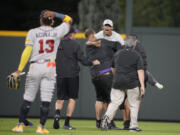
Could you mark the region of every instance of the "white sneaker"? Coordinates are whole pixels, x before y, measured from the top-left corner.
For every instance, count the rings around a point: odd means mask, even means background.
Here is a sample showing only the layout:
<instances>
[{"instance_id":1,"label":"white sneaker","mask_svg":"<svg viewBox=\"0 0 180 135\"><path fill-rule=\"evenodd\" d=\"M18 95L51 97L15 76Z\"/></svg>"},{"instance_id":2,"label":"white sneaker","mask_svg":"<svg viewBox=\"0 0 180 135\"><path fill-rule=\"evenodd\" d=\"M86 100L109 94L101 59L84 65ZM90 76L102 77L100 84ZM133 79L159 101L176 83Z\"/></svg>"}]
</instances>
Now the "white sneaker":
<instances>
[{"instance_id":1,"label":"white sneaker","mask_svg":"<svg viewBox=\"0 0 180 135\"><path fill-rule=\"evenodd\" d=\"M163 85L157 82L156 84L155 82L155 86L159 89L162 90L163 89Z\"/></svg>"}]
</instances>

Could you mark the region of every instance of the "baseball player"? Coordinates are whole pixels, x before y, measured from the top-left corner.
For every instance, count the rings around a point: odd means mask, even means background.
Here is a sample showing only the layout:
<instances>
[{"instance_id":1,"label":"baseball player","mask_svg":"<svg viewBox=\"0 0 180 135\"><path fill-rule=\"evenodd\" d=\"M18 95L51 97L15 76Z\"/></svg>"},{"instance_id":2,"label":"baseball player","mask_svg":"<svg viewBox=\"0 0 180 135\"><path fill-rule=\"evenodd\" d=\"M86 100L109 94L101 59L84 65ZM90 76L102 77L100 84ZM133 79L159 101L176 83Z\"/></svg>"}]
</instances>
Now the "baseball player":
<instances>
[{"instance_id":1,"label":"baseball player","mask_svg":"<svg viewBox=\"0 0 180 135\"><path fill-rule=\"evenodd\" d=\"M43 10L40 15L40 27L29 30L26 39L25 44L25 48L22 54L19 66L17 71L12 74L13 75L19 76L23 70L30 58L30 63L29 72L27 73L25 87L25 91L23 97L23 101L20 110L19 118L19 122L17 126L12 129L13 132L23 132L24 124L26 125L27 120L26 119L32 103L35 99L37 93L40 88L41 107L40 105L40 124L37 128L36 133L49 133L49 131L44 127L49 111L50 104L53 94L55 83L55 78L56 74L55 63L56 52L61 39L64 35L68 33L72 20L70 16L59 13L53 12L54 11ZM54 22L54 17L62 19L63 23L54 28L52 26Z\"/></svg>"}]
</instances>

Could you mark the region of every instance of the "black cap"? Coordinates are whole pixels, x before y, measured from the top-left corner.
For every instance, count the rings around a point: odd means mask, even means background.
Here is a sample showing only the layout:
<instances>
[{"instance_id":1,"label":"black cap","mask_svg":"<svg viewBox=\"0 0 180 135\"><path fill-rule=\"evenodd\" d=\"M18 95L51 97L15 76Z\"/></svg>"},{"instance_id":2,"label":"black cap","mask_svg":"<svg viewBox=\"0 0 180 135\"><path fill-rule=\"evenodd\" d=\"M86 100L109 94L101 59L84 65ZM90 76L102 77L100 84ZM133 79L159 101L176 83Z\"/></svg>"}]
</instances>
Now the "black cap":
<instances>
[{"instance_id":1,"label":"black cap","mask_svg":"<svg viewBox=\"0 0 180 135\"><path fill-rule=\"evenodd\" d=\"M66 36L72 33L77 33L79 31L77 29L73 29L75 28L71 26L69 31L66 35Z\"/></svg>"},{"instance_id":2,"label":"black cap","mask_svg":"<svg viewBox=\"0 0 180 135\"><path fill-rule=\"evenodd\" d=\"M72 33L76 33L74 28L72 27L71 27L68 33L68 34Z\"/></svg>"}]
</instances>

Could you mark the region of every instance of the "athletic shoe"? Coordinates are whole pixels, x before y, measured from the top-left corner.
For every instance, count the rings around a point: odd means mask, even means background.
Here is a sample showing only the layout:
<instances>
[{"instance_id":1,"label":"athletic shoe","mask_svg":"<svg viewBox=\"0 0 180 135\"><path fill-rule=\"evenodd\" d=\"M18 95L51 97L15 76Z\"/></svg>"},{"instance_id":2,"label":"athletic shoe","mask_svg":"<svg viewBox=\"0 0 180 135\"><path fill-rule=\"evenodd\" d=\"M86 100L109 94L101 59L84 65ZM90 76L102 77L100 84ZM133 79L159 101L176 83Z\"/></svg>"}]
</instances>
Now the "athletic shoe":
<instances>
[{"instance_id":1,"label":"athletic shoe","mask_svg":"<svg viewBox=\"0 0 180 135\"><path fill-rule=\"evenodd\" d=\"M74 130L77 129L73 127L69 125L67 125L69 126L65 125L64 124L63 129L68 130Z\"/></svg>"},{"instance_id":2,"label":"athletic shoe","mask_svg":"<svg viewBox=\"0 0 180 135\"><path fill-rule=\"evenodd\" d=\"M127 120L123 123L124 127L123 129L125 130L128 130L130 125L130 120Z\"/></svg>"},{"instance_id":3,"label":"athletic shoe","mask_svg":"<svg viewBox=\"0 0 180 135\"><path fill-rule=\"evenodd\" d=\"M44 126L40 125L37 127L36 133L49 133L49 132Z\"/></svg>"},{"instance_id":4,"label":"athletic shoe","mask_svg":"<svg viewBox=\"0 0 180 135\"><path fill-rule=\"evenodd\" d=\"M117 128L113 120L112 120L110 124L110 128L113 129Z\"/></svg>"},{"instance_id":5,"label":"athletic shoe","mask_svg":"<svg viewBox=\"0 0 180 135\"><path fill-rule=\"evenodd\" d=\"M142 130L138 128L129 128L129 132L142 132Z\"/></svg>"},{"instance_id":6,"label":"athletic shoe","mask_svg":"<svg viewBox=\"0 0 180 135\"><path fill-rule=\"evenodd\" d=\"M24 123L25 125L26 126L33 126L33 123L27 120L26 119Z\"/></svg>"},{"instance_id":7,"label":"athletic shoe","mask_svg":"<svg viewBox=\"0 0 180 135\"><path fill-rule=\"evenodd\" d=\"M111 121L107 115L104 115L101 121L101 130L106 130L110 129L110 125Z\"/></svg>"},{"instance_id":8,"label":"athletic shoe","mask_svg":"<svg viewBox=\"0 0 180 135\"><path fill-rule=\"evenodd\" d=\"M19 133L23 132L24 128L24 124L23 123L19 123L19 124L11 130L14 132L19 132Z\"/></svg>"},{"instance_id":9,"label":"athletic shoe","mask_svg":"<svg viewBox=\"0 0 180 135\"><path fill-rule=\"evenodd\" d=\"M60 115L55 115L54 120L53 128L55 129L59 129L60 125L59 126Z\"/></svg>"},{"instance_id":10,"label":"athletic shoe","mask_svg":"<svg viewBox=\"0 0 180 135\"><path fill-rule=\"evenodd\" d=\"M32 126L35 125L31 122L28 122L28 125L26 126Z\"/></svg>"},{"instance_id":11,"label":"athletic shoe","mask_svg":"<svg viewBox=\"0 0 180 135\"><path fill-rule=\"evenodd\" d=\"M155 82L155 86L159 89L161 89L159 90L163 89L163 85L157 82L156 84Z\"/></svg>"},{"instance_id":12,"label":"athletic shoe","mask_svg":"<svg viewBox=\"0 0 180 135\"><path fill-rule=\"evenodd\" d=\"M112 120L109 125L109 129L116 130L122 130L122 128L118 128L113 120Z\"/></svg>"}]
</instances>

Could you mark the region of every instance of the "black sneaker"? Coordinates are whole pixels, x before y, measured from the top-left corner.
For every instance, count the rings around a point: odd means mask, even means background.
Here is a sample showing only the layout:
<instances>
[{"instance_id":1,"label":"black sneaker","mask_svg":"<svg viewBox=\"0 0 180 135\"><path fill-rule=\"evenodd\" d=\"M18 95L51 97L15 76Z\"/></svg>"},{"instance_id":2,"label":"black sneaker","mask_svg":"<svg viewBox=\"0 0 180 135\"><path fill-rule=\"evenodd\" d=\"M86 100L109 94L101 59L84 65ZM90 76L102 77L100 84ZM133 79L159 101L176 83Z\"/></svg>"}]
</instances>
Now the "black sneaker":
<instances>
[{"instance_id":1,"label":"black sneaker","mask_svg":"<svg viewBox=\"0 0 180 135\"><path fill-rule=\"evenodd\" d=\"M123 129L125 130L129 130L130 124L130 120L127 120L123 123L124 127Z\"/></svg>"},{"instance_id":2,"label":"black sneaker","mask_svg":"<svg viewBox=\"0 0 180 135\"><path fill-rule=\"evenodd\" d=\"M129 132L142 132L142 130L138 128L129 128Z\"/></svg>"},{"instance_id":3,"label":"black sneaker","mask_svg":"<svg viewBox=\"0 0 180 135\"><path fill-rule=\"evenodd\" d=\"M60 115L55 115L54 120L53 128L55 129L59 129L60 126L59 125Z\"/></svg>"},{"instance_id":4,"label":"black sneaker","mask_svg":"<svg viewBox=\"0 0 180 135\"><path fill-rule=\"evenodd\" d=\"M101 120L97 121L96 119L96 128L100 128L101 124Z\"/></svg>"},{"instance_id":5,"label":"black sneaker","mask_svg":"<svg viewBox=\"0 0 180 135\"><path fill-rule=\"evenodd\" d=\"M31 122L25 119L24 123L26 127L27 126L31 126L35 125Z\"/></svg>"},{"instance_id":6,"label":"black sneaker","mask_svg":"<svg viewBox=\"0 0 180 135\"><path fill-rule=\"evenodd\" d=\"M118 128L113 120L112 120L110 124L109 125L109 129L116 130L122 130L122 128Z\"/></svg>"},{"instance_id":7,"label":"black sneaker","mask_svg":"<svg viewBox=\"0 0 180 135\"><path fill-rule=\"evenodd\" d=\"M73 127L69 125L67 125L69 126L65 125L64 124L63 129L68 130L74 130L77 129Z\"/></svg>"},{"instance_id":8,"label":"black sneaker","mask_svg":"<svg viewBox=\"0 0 180 135\"><path fill-rule=\"evenodd\" d=\"M25 126L33 126L34 124L32 122L28 121L28 124Z\"/></svg>"}]
</instances>

